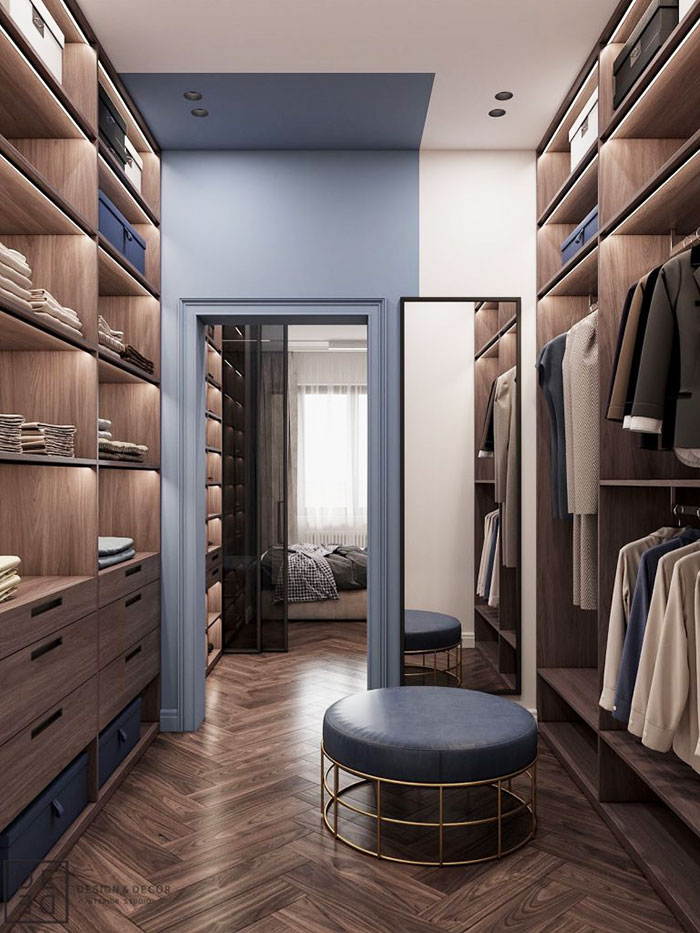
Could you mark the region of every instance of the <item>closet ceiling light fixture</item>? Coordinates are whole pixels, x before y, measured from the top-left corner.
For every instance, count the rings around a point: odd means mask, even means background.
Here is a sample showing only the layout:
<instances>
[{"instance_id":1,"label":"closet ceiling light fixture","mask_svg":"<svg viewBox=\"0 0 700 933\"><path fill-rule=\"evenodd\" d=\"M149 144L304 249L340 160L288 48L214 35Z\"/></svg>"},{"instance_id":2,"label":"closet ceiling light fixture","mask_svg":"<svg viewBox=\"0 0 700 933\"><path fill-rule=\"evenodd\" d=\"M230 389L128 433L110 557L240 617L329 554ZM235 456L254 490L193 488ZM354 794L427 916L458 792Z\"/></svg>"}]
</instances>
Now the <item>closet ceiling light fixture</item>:
<instances>
[{"instance_id":1,"label":"closet ceiling light fixture","mask_svg":"<svg viewBox=\"0 0 700 933\"><path fill-rule=\"evenodd\" d=\"M495 99L499 101L505 101L509 100L513 98L513 93L509 91L501 91L495 94Z\"/></svg>"},{"instance_id":2,"label":"closet ceiling light fixture","mask_svg":"<svg viewBox=\"0 0 700 933\"><path fill-rule=\"evenodd\" d=\"M202 118L209 116L209 111L203 108L195 108L191 110L191 114L195 117Z\"/></svg>"},{"instance_id":3,"label":"closet ceiling light fixture","mask_svg":"<svg viewBox=\"0 0 700 933\"><path fill-rule=\"evenodd\" d=\"M202 99L202 94L197 91L192 90L184 92L183 96L186 100L193 101L198 101Z\"/></svg>"},{"instance_id":4,"label":"closet ceiling light fixture","mask_svg":"<svg viewBox=\"0 0 700 933\"><path fill-rule=\"evenodd\" d=\"M506 113L505 109L500 108L496 108L489 111L489 116L495 118L503 117Z\"/></svg>"}]
</instances>

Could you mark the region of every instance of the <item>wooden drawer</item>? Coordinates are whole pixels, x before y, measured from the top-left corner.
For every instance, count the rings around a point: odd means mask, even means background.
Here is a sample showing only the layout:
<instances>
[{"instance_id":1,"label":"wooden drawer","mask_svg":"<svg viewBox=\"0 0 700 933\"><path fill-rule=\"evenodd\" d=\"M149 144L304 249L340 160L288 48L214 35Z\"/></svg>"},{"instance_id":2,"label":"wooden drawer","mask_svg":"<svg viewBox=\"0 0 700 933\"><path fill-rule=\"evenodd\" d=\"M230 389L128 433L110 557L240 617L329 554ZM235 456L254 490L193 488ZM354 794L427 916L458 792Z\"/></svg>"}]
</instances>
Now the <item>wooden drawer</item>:
<instances>
[{"instance_id":1,"label":"wooden drawer","mask_svg":"<svg viewBox=\"0 0 700 933\"><path fill-rule=\"evenodd\" d=\"M139 589L160 577L160 554L155 554L141 559L135 559L101 572L99 576L99 606L101 607L113 602Z\"/></svg>"},{"instance_id":2,"label":"wooden drawer","mask_svg":"<svg viewBox=\"0 0 700 933\"><path fill-rule=\"evenodd\" d=\"M0 622L0 658L8 656L77 620L95 611L97 607L97 581L95 577L73 585L59 586L61 578L45 577L41 578L26 578L23 582L32 584L25 589L26 598L23 594L22 584L17 598L4 606Z\"/></svg>"},{"instance_id":3,"label":"wooden drawer","mask_svg":"<svg viewBox=\"0 0 700 933\"><path fill-rule=\"evenodd\" d=\"M206 571L206 588L209 589L214 584L222 579L223 573L222 565L221 561L210 564L207 560Z\"/></svg>"},{"instance_id":4,"label":"wooden drawer","mask_svg":"<svg viewBox=\"0 0 700 933\"><path fill-rule=\"evenodd\" d=\"M156 580L145 587L99 609L99 669L103 668L146 634L158 626L160 622L160 581Z\"/></svg>"},{"instance_id":5,"label":"wooden drawer","mask_svg":"<svg viewBox=\"0 0 700 933\"><path fill-rule=\"evenodd\" d=\"M86 617L7 657L0 662L0 745L58 701L95 674L97 670L97 613Z\"/></svg>"},{"instance_id":6,"label":"wooden drawer","mask_svg":"<svg viewBox=\"0 0 700 933\"><path fill-rule=\"evenodd\" d=\"M2 778L2 793L0 797L0 829L4 827L48 785L97 735L97 677L93 677L28 725L12 739L0 747L0 774Z\"/></svg>"},{"instance_id":7,"label":"wooden drawer","mask_svg":"<svg viewBox=\"0 0 700 933\"><path fill-rule=\"evenodd\" d=\"M99 730L103 729L145 686L160 673L160 629L156 629L132 645L99 673Z\"/></svg>"}]
</instances>

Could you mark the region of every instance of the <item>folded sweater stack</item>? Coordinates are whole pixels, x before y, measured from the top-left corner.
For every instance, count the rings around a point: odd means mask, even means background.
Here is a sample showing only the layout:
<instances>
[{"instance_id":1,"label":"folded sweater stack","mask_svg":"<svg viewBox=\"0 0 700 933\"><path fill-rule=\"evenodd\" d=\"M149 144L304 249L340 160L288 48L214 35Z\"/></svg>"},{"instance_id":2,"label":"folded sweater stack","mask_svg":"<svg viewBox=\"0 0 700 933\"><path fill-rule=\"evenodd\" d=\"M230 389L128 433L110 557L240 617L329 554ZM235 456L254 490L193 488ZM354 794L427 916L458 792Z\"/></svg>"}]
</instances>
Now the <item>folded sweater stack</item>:
<instances>
[{"instance_id":1,"label":"folded sweater stack","mask_svg":"<svg viewBox=\"0 0 700 933\"><path fill-rule=\"evenodd\" d=\"M127 362L151 374L154 372L154 365L152 361L140 353L133 345L124 343L124 332L113 329L104 317L100 315L98 319L98 340L100 344L118 355Z\"/></svg>"},{"instance_id":2,"label":"folded sweater stack","mask_svg":"<svg viewBox=\"0 0 700 933\"><path fill-rule=\"evenodd\" d=\"M31 289L30 301L31 307L36 316L54 325L58 324L65 330L82 335L82 322L74 310L63 306L56 300L50 292L45 289Z\"/></svg>"},{"instance_id":3,"label":"folded sweater stack","mask_svg":"<svg viewBox=\"0 0 700 933\"><path fill-rule=\"evenodd\" d=\"M112 435L111 431L112 427L112 423L110 419L98 418L98 438L103 439L112 440Z\"/></svg>"},{"instance_id":4,"label":"folded sweater stack","mask_svg":"<svg viewBox=\"0 0 700 933\"><path fill-rule=\"evenodd\" d=\"M134 539L129 537L102 536L98 538L98 568L101 570L114 565L131 559L135 556L136 552L134 548Z\"/></svg>"},{"instance_id":5,"label":"folded sweater stack","mask_svg":"<svg viewBox=\"0 0 700 933\"><path fill-rule=\"evenodd\" d=\"M22 453L21 437L24 420L23 415L15 414L0 414L0 451L12 453Z\"/></svg>"},{"instance_id":6,"label":"folded sweater stack","mask_svg":"<svg viewBox=\"0 0 700 933\"><path fill-rule=\"evenodd\" d=\"M31 303L32 295L32 283L31 279L32 271L23 255L17 251L10 249L0 242L0 298L7 298L28 312L32 311Z\"/></svg>"},{"instance_id":7,"label":"folded sweater stack","mask_svg":"<svg viewBox=\"0 0 700 933\"><path fill-rule=\"evenodd\" d=\"M98 319L98 342L103 346L121 356L122 352L126 349L123 342L124 332L112 329L109 324L103 316L99 314Z\"/></svg>"},{"instance_id":8,"label":"folded sweater stack","mask_svg":"<svg viewBox=\"0 0 700 933\"><path fill-rule=\"evenodd\" d=\"M10 599L16 594L18 585L21 581L18 570L21 562L19 557L15 556L0 556L0 602Z\"/></svg>"},{"instance_id":9,"label":"folded sweater stack","mask_svg":"<svg viewBox=\"0 0 700 933\"><path fill-rule=\"evenodd\" d=\"M76 427L72 425L58 425L34 422L26 422L22 425L21 442L22 452L36 454L65 457L74 457L74 438L76 431Z\"/></svg>"},{"instance_id":10,"label":"folded sweater stack","mask_svg":"<svg viewBox=\"0 0 700 933\"><path fill-rule=\"evenodd\" d=\"M130 442L109 439L102 437L98 437L99 454L100 459L107 460L120 461L136 463L143 463L149 448L144 445L135 444Z\"/></svg>"}]
</instances>

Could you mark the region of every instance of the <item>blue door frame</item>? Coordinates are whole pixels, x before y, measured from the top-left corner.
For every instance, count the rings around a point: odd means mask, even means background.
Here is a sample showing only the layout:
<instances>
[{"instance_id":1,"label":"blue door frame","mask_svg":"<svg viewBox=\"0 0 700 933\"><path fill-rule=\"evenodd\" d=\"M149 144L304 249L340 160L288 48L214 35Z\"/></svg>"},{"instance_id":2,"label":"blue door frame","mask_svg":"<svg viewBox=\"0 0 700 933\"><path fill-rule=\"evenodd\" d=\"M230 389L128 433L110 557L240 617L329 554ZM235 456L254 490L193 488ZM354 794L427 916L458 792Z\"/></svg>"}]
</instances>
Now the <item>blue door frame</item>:
<instances>
[{"instance_id":1,"label":"blue door frame","mask_svg":"<svg viewBox=\"0 0 700 933\"><path fill-rule=\"evenodd\" d=\"M338 323L367 323L368 332L368 419L369 441L368 491L368 688L398 685L401 679L403 582L402 578L401 405L401 322L397 307L390 307L385 299L311 300L216 300L182 299L178 308L177 360L168 361L178 369L177 397L163 397L162 430L172 455L163 461L162 504L162 562L163 654L170 662L163 665L162 678L167 681L167 696L177 696L177 706L161 710L161 727L166 731L191 731L199 728L205 713L204 603L205 504L204 423L204 323L220 323L233 316L256 324L269 317L288 323L314 323L336 319Z\"/></svg>"}]
</instances>

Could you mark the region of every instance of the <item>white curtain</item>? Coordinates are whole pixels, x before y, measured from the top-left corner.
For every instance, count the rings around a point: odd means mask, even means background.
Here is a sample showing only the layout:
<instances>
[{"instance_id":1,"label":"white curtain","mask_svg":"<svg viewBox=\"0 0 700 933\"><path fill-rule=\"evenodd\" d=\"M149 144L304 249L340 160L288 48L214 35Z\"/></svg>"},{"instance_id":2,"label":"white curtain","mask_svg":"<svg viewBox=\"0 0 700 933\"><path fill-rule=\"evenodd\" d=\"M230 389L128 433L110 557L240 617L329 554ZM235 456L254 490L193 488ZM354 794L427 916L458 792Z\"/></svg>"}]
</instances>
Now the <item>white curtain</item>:
<instances>
[{"instance_id":1,"label":"white curtain","mask_svg":"<svg viewBox=\"0 0 700 933\"><path fill-rule=\"evenodd\" d=\"M367 546L367 398L366 355L359 353L298 353L293 367L297 384L296 534L300 542Z\"/></svg>"}]
</instances>

